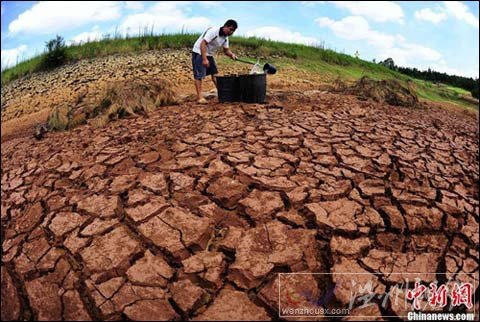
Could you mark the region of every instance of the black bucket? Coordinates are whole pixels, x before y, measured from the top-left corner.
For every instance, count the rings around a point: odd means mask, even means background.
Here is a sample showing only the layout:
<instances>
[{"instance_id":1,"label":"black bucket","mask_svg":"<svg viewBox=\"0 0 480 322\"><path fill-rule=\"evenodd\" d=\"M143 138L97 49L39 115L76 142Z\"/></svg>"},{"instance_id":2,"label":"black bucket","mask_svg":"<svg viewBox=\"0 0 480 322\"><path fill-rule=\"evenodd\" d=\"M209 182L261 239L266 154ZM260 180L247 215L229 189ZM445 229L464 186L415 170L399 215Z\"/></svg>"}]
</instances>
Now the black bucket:
<instances>
[{"instance_id":1,"label":"black bucket","mask_svg":"<svg viewBox=\"0 0 480 322\"><path fill-rule=\"evenodd\" d=\"M239 101L240 97L239 86L239 78L236 76L218 76L216 77L218 96L219 102L232 102Z\"/></svg>"},{"instance_id":2,"label":"black bucket","mask_svg":"<svg viewBox=\"0 0 480 322\"><path fill-rule=\"evenodd\" d=\"M238 77L239 81L240 97L240 101L250 103L264 103L266 99L266 74L250 74L248 75L241 75Z\"/></svg>"},{"instance_id":3,"label":"black bucket","mask_svg":"<svg viewBox=\"0 0 480 322\"><path fill-rule=\"evenodd\" d=\"M264 69L265 73L270 74L272 75L276 73L277 70L276 69L274 65L267 63L263 66L263 71Z\"/></svg>"}]
</instances>

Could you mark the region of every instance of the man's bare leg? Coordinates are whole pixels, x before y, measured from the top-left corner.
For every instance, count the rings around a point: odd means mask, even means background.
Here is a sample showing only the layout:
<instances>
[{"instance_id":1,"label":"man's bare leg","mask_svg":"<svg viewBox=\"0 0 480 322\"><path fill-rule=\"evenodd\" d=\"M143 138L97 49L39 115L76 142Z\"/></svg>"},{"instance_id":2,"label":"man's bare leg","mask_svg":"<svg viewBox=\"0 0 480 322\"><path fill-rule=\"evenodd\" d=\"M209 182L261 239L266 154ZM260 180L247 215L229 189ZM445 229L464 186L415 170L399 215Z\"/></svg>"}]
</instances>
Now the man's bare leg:
<instances>
[{"instance_id":1,"label":"man's bare leg","mask_svg":"<svg viewBox=\"0 0 480 322\"><path fill-rule=\"evenodd\" d=\"M197 94L197 100L199 100L203 98L202 95L202 80L199 80L195 79L195 86Z\"/></svg>"},{"instance_id":2,"label":"man's bare leg","mask_svg":"<svg viewBox=\"0 0 480 322\"><path fill-rule=\"evenodd\" d=\"M215 75L211 75L212 80L215 86L215 88L217 88L217 84Z\"/></svg>"}]
</instances>

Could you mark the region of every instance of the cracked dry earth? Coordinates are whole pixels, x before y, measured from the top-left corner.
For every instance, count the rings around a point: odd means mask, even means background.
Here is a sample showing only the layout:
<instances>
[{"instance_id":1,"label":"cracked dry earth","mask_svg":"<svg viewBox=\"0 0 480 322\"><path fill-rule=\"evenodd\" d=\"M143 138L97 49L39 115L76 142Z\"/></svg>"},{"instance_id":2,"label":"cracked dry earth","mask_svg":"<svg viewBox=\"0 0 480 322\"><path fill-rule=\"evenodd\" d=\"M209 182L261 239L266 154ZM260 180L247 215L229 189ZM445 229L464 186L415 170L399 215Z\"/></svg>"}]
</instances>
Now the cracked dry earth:
<instances>
[{"instance_id":1,"label":"cracked dry earth","mask_svg":"<svg viewBox=\"0 0 480 322\"><path fill-rule=\"evenodd\" d=\"M142 117L118 120L101 129L83 126L69 132L49 133L45 139L21 138L2 143L2 267L2 319L69 320L265 320L278 319L278 272L359 273L375 278L375 293L386 294L395 283L410 278L413 272L426 283L433 281L439 272L478 285L479 207L478 193L479 163L477 120L440 110L411 110L359 101L355 97L325 93L312 100L310 108L287 109L277 105L217 104L199 106L189 103L156 111L147 118ZM326 285L337 284L334 293L336 307L346 307L351 291L342 284L342 275L309 275L289 285L299 294L307 290L320 296ZM370 307L352 309L351 317L375 314L379 319L404 315L407 309L391 301L384 305L377 299Z\"/></svg>"}]
</instances>

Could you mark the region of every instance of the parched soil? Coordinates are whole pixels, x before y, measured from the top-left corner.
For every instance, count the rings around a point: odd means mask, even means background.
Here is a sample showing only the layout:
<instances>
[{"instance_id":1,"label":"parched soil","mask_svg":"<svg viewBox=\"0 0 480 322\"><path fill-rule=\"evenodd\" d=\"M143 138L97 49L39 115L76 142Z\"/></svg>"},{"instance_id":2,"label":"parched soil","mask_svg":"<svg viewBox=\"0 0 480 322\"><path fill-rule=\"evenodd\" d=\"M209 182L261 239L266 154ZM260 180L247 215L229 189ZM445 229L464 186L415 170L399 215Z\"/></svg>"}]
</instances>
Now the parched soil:
<instances>
[{"instance_id":1,"label":"parched soil","mask_svg":"<svg viewBox=\"0 0 480 322\"><path fill-rule=\"evenodd\" d=\"M479 121L468 115L435 108L417 110L362 101L353 96L316 91L304 92L271 92L268 104L218 104L214 98L205 106L189 102L156 110L148 116L117 120L98 130L86 124L68 132L48 133L40 142L30 136L2 142L1 220L2 224L2 320L16 319L55 320L171 320L270 320L279 318L278 273L351 273L357 283L373 277L375 293L391 298L392 284L417 278L426 283L453 278L474 284L478 295L479 201ZM333 283L333 307L348 307L350 292L345 275L288 275L282 285L295 294L295 303L308 303L306 294L320 298ZM410 309L395 302L375 300L374 305L363 309L357 302L351 316L404 316ZM478 310L478 299L471 310Z\"/></svg>"},{"instance_id":2,"label":"parched soil","mask_svg":"<svg viewBox=\"0 0 480 322\"><path fill-rule=\"evenodd\" d=\"M165 80L172 84L180 98L185 98L195 93L191 68L191 54L189 50L181 50L164 49L135 54L119 54L91 59L87 59L61 67L49 72L37 73L27 77L16 80L6 86L2 86L1 99L1 142L17 137L31 136L36 125L47 121L48 115L54 107L66 105L73 106L77 103L79 96L87 94L97 96L101 100L106 89L115 83L128 82L132 80L144 79L148 81ZM319 89L321 83L327 81L323 75L306 73L293 67L285 67L273 77L269 77L269 88L296 90L311 89ZM221 74L248 73L252 66L238 62L228 64L218 56L217 63ZM214 89L212 81L208 79L204 84L204 91L208 92ZM247 57L247 53L237 52L240 57Z\"/></svg>"}]
</instances>

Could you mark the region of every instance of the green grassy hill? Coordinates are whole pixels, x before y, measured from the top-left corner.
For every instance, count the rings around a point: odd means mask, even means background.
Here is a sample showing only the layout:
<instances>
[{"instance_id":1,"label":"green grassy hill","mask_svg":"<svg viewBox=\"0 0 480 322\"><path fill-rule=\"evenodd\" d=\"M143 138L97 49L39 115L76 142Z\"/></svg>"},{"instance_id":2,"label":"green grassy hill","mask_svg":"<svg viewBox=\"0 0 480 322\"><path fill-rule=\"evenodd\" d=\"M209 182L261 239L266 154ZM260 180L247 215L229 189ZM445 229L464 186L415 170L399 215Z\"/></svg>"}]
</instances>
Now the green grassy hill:
<instances>
[{"instance_id":1,"label":"green grassy hill","mask_svg":"<svg viewBox=\"0 0 480 322\"><path fill-rule=\"evenodd\" d=\"M355 58L354 57L323 48L265 40L252 37L248 38L233 36L231 40L232 50L246 53L251 57L257 57L275 64L280 70L284 67L291 67L307 73L318 73L328 82L338 79L351 83L365 75L377 80L392 79L413 84L420 98L433 101L447 101L461 106L478 110L478 105L461 97L470 95L470 93L462 89L421 80L415 79L391 70L381 65ZM106 36L103 40L89 42L79 45L70 46L66 48L66 59L64 63L74 62L83 59L106 56L119 53L132 53L165 48L183 49L191 48L199 35L195 34L154 35L145 31L144 35L136 37L112 37ZM14 67L2 70L1 77L2 86L20 77L42 70L42 61L46 53L20 63Z\"/></svg>"}]
</instances>

